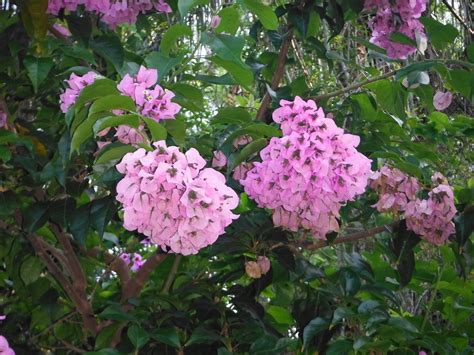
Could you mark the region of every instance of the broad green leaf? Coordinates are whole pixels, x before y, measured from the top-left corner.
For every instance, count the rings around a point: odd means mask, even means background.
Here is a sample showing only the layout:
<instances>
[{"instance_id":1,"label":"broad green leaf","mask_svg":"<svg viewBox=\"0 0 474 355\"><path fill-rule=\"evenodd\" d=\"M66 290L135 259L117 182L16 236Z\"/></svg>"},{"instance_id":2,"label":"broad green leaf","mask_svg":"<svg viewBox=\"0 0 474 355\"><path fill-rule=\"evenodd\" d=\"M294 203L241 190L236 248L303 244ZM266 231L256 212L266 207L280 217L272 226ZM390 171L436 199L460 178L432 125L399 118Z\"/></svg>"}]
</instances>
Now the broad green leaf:
<instances>
[{"instance_id":1,"label":"broad green leaf","mask_svg":"<svg viewBox=\"0 0 474 355\"><path fill-rule=\"evenodd\" d=\"M30 56L24 57L23 63L27 71L28 76L32 83L35 92L37 92L40 84L47 78L50 71L54 64L51 58L41 58Z\"/></svg>"},{"instance_id":2,"label":"broad green leaf","mask_svg":"<svg viewBox=\"0 0 474 355\"><path fill-rule=\"evenodd\" d=\"M436 130L441 131L445 130L450 124L448 116L444 113L435 111L431 113L428 117L429 121L434 123Z\"/></svg>"},{"instance_id":3,"label":"broad green leaf","mask_svg":"<svg viewBox=\"0 0 474 355\"><path fill-rule=\"evenodd\" d=\"M198 344L209 344L213 343L217 341L221 341L222 337L216 333L212 331L200 327L198 328L197 328L193 331L191 336L187 342L186 342L185 346L188 346Z\"/></svg>"},{"instance_id":4,"label":"broad green leaf","mask_svg":"<svg viewBox=\"0 0 474 355\"><path fill-rule=\"evenodd\" d=\"M93 130L94 134L96 134L107 128L112 127L116 127L120 125L125 125L134 128L138 128L140 124L140 116L136 114L125 114L123 115L118 115L108 116L100 119L95 122L93 126Z\"/></svg>"},{"instance_id":5,"label":"broad green leaf","mask_svg":"<svg viewBox=\"0 0 474 355\"><path fill-rule=\"evenodd\" d=\"M92 137L94 133L93 131L93 127L96 121L104 116L103 112L98 114L92 115L87 118L81 123L77 127L74 131L71 140L71 146L70 157L74 152L78 152L81 145L88 139Z\"/></svg>"},{"instance_id":6,"label":"broad green leaf","mask_svg":"<svg viewBox=\"0 0 474 355\"><path fill-rule=\"evenodd\" d=\"M47 33L49 23L48 22L47 8L48 6L48 0L30 0L19 2L20 8L20 13L23 24L25 29L29 36L39 42L43 41Z\"/></svg>"},{"instance_id":7,"label":"broad green leaf","mask_svg":"<svg viewBox=\"0 0 474 355\"><path fill-rule=\"evenodd\" d=\"M329 327L329 323L326 319L319 317L317 317L309 322L306 326L303 331L303 339L304 347L307 348L309 344L310 341L319 333L325 330Z\"/></svg>"},{"instance_id":8,"label":"broad green leaf","mask_svg":"<svg viewBox=\"0 0 474 355\"><path fill-rule=\"evenodd\" d=\"M437 62L434 60L426 60L428 61L416 62L411 64L397 71L395 77L397 80L406 76L412 72L419 71L427 71L431 69Z\"/></svg>"},{"instance_id":9,"label":"broad green leaf","mask_svg":"<svg viewBox=\"0 0 474 355\"><path fill-rule=\"evenodd\" d=\"M183 24L178 23L173 25L164 33L160 43L160 50L165 56L169 56L169 54L172 48L177 42L180 37L188 36L191 37L193 33L190 27Z\"/></svg>"},{"instance_id":10,"label":"broad green leaf","mask_svg":"<svg viewBox=\"0 0 474 355\"><path fill-rule=\"evenodd\" d=\"M471 100L471 97L474 90L474 72L466 70L460 69L453 69L449 70L449 74L448 81L449 84L453 89L461 94L468 99Z\"/></svg>"},{"instance_id":11,"label":"broad green leaf","mask_svg":"<svg viewBox=\"0 0 474 355\"><path fill-rule=\"evenodd\" d=\"M210 1L208 0L178 0L178 8L179 12L181 15L181 17L185 17L188 13L191 10L195 7L200 5L204 5L208 3Z\"/></svg>"},{"instance_id":12,"label":"broad green leaf","mask_svg":"<svg viewBox=\"0 0 474 355\"><path fill-rule=\"evenodd\" d=\"M162 123L165 127L168 132L175 140L178 144L183 144L185 140L186 134L186 123L181 119L176 119L172 120L164 120Z\"/></svg>"},{"instance_id":13,"label":"broad green leaf","mask_svg":"<svg viewBox=\"0 0 474 355\"><path fill-rule=\"evenodd\" d=\"M239 2L251 12L255 14L258 18L264 27L269 30L278 30L278 19L275 13L270 6L265 5L259 0L239 0Z\"/></svg>"},{"instance_id":14,"label":"broad green leaf","mask_svg":"<svg viewBox=\"0 0 474 355\"><path fill-rule=\"evenodd\" d=\"M220 66L226 70L236 82L240 84L250 91L250 88L253 82L254 76L253 78L253 73L245 64L227 60L224 60L218 57L213 57L209 59L216 64Z\"/></svg>"},{"instance_id":15,"label":"broad green leaf","mask_svg":"<svg viewBox=\"0 0 474 355\"><path fill-rule=\"evenodd\" d=\"M117 143L112 143L107 145L100 151L98 156L95 162L96 165L101 164L105 164L111 161L116 161L121 159L127 153L132 152L136 150L136 148L130 145L126 145L119 142L115 142Z\"/></svg>"},{"instance_id":16,"label":"broad green leaf","mask_svg":"<svg viewBox=\"0 0 474 355\"><path fill-rule=\"evenodd\" d=\"M79 108L85 104L85 103L90 102L102 97L112 95L119 95L119 91L117 89L117 83L112 80L104 78L100 78L95 80L91 85L87 86L82 90L75 103L75 107Z\"/></svg>"},{"instance_id":17,"label":"broad green leaf","mask_svg":"<svg viewBox=\"0 0 474 355\"><path fill-rule=\"evenodd\" d=\"M83 47L78 45L73 45L75 46L62 46L61 49L66 56L69 56L74 58L81 59L87 62L92 64L97 65L94 56L90 51Z\"/></svg>"},{"instance_id":18,"label":"broad green leaf","mask_svg":"<svg viewBox=\"0 0 474 355\"><path fill-rule=\"evenodd\" d=\"M113 64L117 71L121 68L124 62L124 51L120 39L117 35L113 34L106 34L94 39L90 44L93 50L99 55Z\"/></svg>"},{"instance_id":19,"label":"broad green leaf","mask_svg":"<svg viewBox=\"0 0 474 355\"><path fill-rule=\"evenodd\" d=\"M327 349L326 355L333 355L350 354L353 347L352 341L350 340L341 339L333 342L329 344L329 346Z\"/></svg>"},{"instance_id":20,"label":"broad green leaf","mask_svg":"<svg viewBox=\"0 0 474 355\"><path fill-rule=\"evenodd\" d=\"M272 316L272 317L277 323L282 324L289 325L293 324L294 320L289 310L286 308L279 306L272 305L267 308L267 313Z\"/></svg>"},{"instance_id":21,"label":"broad green leaf","mask_svg":"<svg viewBox=\"0 0 474 355\"><path fill-rule=\"evenodd\" d=\"M102 329L97 336L95 342L95 350L99 350L108 347L114 338L115 334L118 329L118 328L122 326L120 322L116 322Z\"/></svg>"},{"instance_id":22,"label":"broad green leaf","mask_svg":"<svg viewBox=\"0 0 474 355\"><path fill-rule=\"evenodd\" d=\"M246 145L237 155L233 161L233 163L231 169L238 165L254 154L257 153L264 148L267 144L268 143L266 138L261 138L253 141Z\"/></svg>"},{"instance_id":23,"label":"broad green leaf","mask_svg":"<svg viewBox=\"0 0 474 355\"><path fill-rule=\"evenodd\" d=\"M91 202L90 217L90 223L92 227L97 231L101 238L104 233L105 229L107 225L117 211L117 207L115 203L115 198L110 196L98 199Z\"/></svg>"},{"instance_id":24,"label":"broad green leaf","mask_svg":"<svg viewBox=\"0 0 474 355\"><path fill-rule=\"evenodd\" d=\"M218 15L221 19L219 24L214 31L217 33L222 33L224 32L234 36L236 32L240 25L240 12L236 6L230 6L224 8L220 11L219 11Z\"/></svg>"},{"instance_id":25,"label":"broad green leaf","mask_svg":"<svg viewBox=\"0 0 474 355\"><path fill-rule=\"evenodd\" d=\"M225 34L218 34L207 32L202 34L202 42L210 47L217 56L223 60L230 61L243 65L241 57L242 52L245 42L244 38Z\"/></svg>"},{"instance_id":26,"label":"broad green leaf","mask_svg":"<svg viewBox=\"0 0 474 355\"><path fill-rule=\"evenodd\" d=\"M421 17L420 20L425 27L425 31L428 37L430 43L437 49L443 49L454 42L459 33L457 29L451 24L444 25L432 18Z\"/></svg>"},{"instance_id":27,"label":"broad green leaf","mask_svg":"<svg viewBox=\"0 0 474 355\"><path fill-rule=\"evenodd\" d=\"M397 82L393 82L389 80L380 80L366 86L375 93L377 98L377 103L386 111L395 115L399 118L406 118L406 113L405 109L407 100L407 95L405 89Z\"/></svg>"},{"instance_id":28,"label":"broad green leaf","mask_svg":"<svg viewBox=\"0 0 474 355\"><path fill-rule=\"evenodd\" d=\"M231 124L246 125L252 122L252 118L249 113L245 108L237 107L225 107L219 109L217 114L214 117L211 122L211 124L216 124L216 125L220 124L224 125Z\"/></svg>"},{"instance_id":29,"label":"broad green leaf","mask_svg":"<svg viewBox=\"0 0 474 355\"><path fill-rule=\"evenodd\" d=\"M232 144L233 140L243 135L251 135L254 139L259 138L266 137L270 138L271 137L281 137L281 131L277 127L261 123L254 123L242 128L235 131L226 139L224 145L228 144Z\"/></svg>"},{"instance_id":30,"label":"broad green leaf","mask_svg":"<svg viewBox=\"0 0 474 355\"><path fill-rule=\"evenodd\" d=\"M183 107L191 111L195 112L204 111L204 102L202 93L199 89L194 86L187 84L181 83L170 86L170 89L177 95L172 99Z\"/></svg>"},{"instance_id":31,"label":"broad green leaf","mask_svg":"<svg viewBox=\"0 0 474 355\"><path fill-rule=\"evenodd\" d=\"M107 307L102 311L102 312L97 315L101 319L107 319L119 321L135 321L136 319L135 317L130 314L123 311L119 305L111 305Z\"/></svg>"},{"instance_id":32,"label":"broad green leaf","mask_svg":"<svg viewBox=\"0 0 474 355\"><path fill-rule=\"evenodd\" d=\"M176 57L168 57L161 53L157 52L153 52L145 57L145 62L148 68L153 68L157 69L158 73L158 80L159 82L163 80L169 72L172 69L181 63L184 58L184 54Z\"/></svg>"},{"instance_id":33,"label":"broad green leaf","mask_svg":"<svg viewBox=\"0 0 474 355\"><path fill-rule=\"evenodd\" d=\"M148 333L144 329L139 326L135 324L130 327L129 328L127 332L128 337L136 349L140 349L141 348L149 341L150 337Z\"/></svg>"},{"instance_id":34,"label":"broad green leaf","mask_svg":"<svg viewBox=\"0 0 474 355\"><path fill-rule=\"evenodd\" d=\"M180 348L181 344L178 332L174 329L170 328L160 328L153 332L152 337L153 338L157 341L161 343L163 343L176 348Z\"/></svg>"},{"instance_id":35,"label":"broad green leaf","mask_svg":"<svg viewBox=\"0 0 474 355\"><path fill-rule=\"evenodd\" d=\"M393 32L390 36L390 40L393 42L409 45L416 47L417 46L416 41L404 34L399 32Z\"/></svg>"},{"instance_id":36,"label":"broad green leaf","mask_svg":"<svg viewBox=\"0 0 474 355\"><path fill-rule=\"evenodd\" d=\"M150 118L142 116L141 118L151 133L153 142L161 141L162 140L166 140L167 136L167 131L165 127L161 124L154 120Z\"/></svg>"},{"instance_id":37,"label":"broad green leaf","mask_svg":"<svg viewBox=\"0 0 474 355\"><path fill-rule=\"evenodd\" d=\"M46 222L48 218L48 205L45 203L39 203L39 202L29 206L24 210L22 214L24 217L23 221L24 227L28 233L32 233L43 226Z\"/></svg>"},{"instance_id":38,"label":"broad green leaf","mask_svg":"<svg viewBox=\"0 0 474 355\"><path fill-rule=\"evenodd\" d=\"M26 286L36 281L40 276L43 270L43 264L39 258L35 256L28 256L22 263L20 269L20 274L21 278Z\"/></svg>"},{"instance_id":39,"label":"broad green leaf","mask_svg":"<svg viewBox=\"0 0 474 355\"><path fill-rule=\"evenodd\" d=\"M106 111L118 110L135 111L136 107L135 103L132 98L122 95L107 95L107 96L97 99L91 106L89 110L89 117L94 114Z\"/></svg>"}]
</instances>

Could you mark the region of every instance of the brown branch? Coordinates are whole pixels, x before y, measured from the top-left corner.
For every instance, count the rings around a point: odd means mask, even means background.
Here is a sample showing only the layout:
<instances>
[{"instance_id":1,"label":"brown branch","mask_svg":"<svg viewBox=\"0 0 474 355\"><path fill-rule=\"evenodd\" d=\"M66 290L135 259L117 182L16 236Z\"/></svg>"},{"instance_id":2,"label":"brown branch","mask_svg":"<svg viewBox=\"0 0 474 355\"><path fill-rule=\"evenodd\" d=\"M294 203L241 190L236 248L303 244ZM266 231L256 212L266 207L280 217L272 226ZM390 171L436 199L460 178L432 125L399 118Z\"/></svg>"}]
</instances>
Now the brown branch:
<instances>
[{"instance_id":1,"label":"brown branch","mask_svg":"<svg viewBox=\"0 0 474 355\"><path fill-rule=\"evenodd\" d=\"M293 29L289 29L285 39L281 46L278 57L277 64L275 71L272 78L271 84L270 86L272 90L276 90L283 76L286 59L292 41L293 35ZM264 96L256 116L256 120L265 121L266 112L271 100L270 96L267 92Z\"/></svg>"},{"instance_id":2,"label":"brown branch","mask_svg":"<svg viewBox=\"0 0 474 355\"><path fill-rule=\"evenodd\" d=\"M337 244L346 243L350 243L365 239L376 235L380 233L390 231L398 225L399 221L390 224L376 227L366 230L358 232L345 236L337 237L335 240L328 244L328 242L324 240L316 241L318 242L308 243L303 246L307 250L315 250L330 246Z\"/></svg>"},{"instance_id":3,"label":"brown branch","mask_svg":"<svg viewBox=\"0 0 474 355\"><path fill-rule=\"evenodd\" d=\"M455 10L448 2L447 0L442 0L443 3L454 16L460 23L471 35L474 34L474 30L468 26L464 20L461 17Z\"/></svg>"},{"instance_id":4,"label":"brown branch","mask_svg":"<svg viewBox=\"0 0 474 355\"><path fill-rule=\"evenodd\" d=\"M178 270L180 262L182 258L182 255L176 255L175 260L174 258L173 264L166 280L162 291L163 294L168 294L170 289Z\"/></svg>"},{"instance_id":5,"label":"brown branch","mask_svg":"<svg viewBox=\"0 0 474 355\"><path fill-rule=\"evenodd\" d=\"M375 77L369 79L365 81L348 86L347 87L330 93L322 94L315 96L307 98L316 101L325 100L334 97L347 93L374 82L385 79L389 78L396 74L398 70L393 70L385 74Z\"/></svg>"}]
</instances>

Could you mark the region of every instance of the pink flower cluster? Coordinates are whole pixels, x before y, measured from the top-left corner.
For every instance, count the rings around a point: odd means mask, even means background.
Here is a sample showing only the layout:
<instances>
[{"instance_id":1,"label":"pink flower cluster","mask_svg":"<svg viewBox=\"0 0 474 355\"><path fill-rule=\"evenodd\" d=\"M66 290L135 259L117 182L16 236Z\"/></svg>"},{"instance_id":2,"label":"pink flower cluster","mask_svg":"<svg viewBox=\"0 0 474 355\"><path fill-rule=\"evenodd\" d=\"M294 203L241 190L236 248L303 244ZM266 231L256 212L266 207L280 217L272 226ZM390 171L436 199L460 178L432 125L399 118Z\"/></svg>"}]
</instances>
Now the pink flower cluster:
<instances>
[{"instance_id":1,"label":"pink flower cluster","mask_svg":"<svg viewBox=\"0 0 474 355\"><path fill-rule=\"evenodd\" d=\"M68 111L69 107L73 105L82 90L87 86L92 84L99 76L96 72L91 71L82 76L79 76L74 73L71 74L69 79L65 81L69 87L60 95L60 107L62 112L65 113Z\"/></svg>"},{"instance_id":2,"label":"pink flower cluster","mask_svg":"<svg viewBox=\"0 0 474 355\"><path fill-rule=\"evenodd\" d=\"M83 5L86 10L97 14L101 16L101 20L112 28L114 28L118 25L123 23L134 24L136 21L139 13L144 13L153 9L160 13L169 13L172 11L169 5L163 0L84 0L49 0L47 12L56 16L62 8L68 11L75 11L79 5Z\"/></svg>"},{"instance_id":3,"label":"pink flower cluster","mask_svg":"<svg viewBox=\"0 0 474 355\"><path fill-rule=\"evenodd\" d=\"M369 159L356 150L360 140L358 136L347 134L331 119L326 117L322 109L317 107L313 100L305 101L297 96L294 102L284 100L280 102L281 107L274 111L273 119L280 124L284 134L282 138L272 138L268 146L260 152L261 162L254 162L252 168L241 182L247 194L257 202L260 207L273 209L273 221L276 226L282 226L294 231L300 228L308 229L318 238L324 238L326 234L339 228L337 218L342 205L365 191L367 180L371 172Z\"/></svg>"},{"instance_id":4,"label":"pink flower cluster","mask_svg":"<svg viewBox=\"0 0 474 355\"><path fill-rule=\"evenodd\" d=\"M379 201L374 206L378 211L383 212L401 213L404 212L408 229L419 235L428 242L438 245L443 244L455 230L452 220L456 213L453 191L449 185L445 177L439 173L435 173L432 177L432 181L435 188L429 193L428 198L424 200L417 198L416 194L420 191L420 186L416 178L410 177L399 170L395 168L394 169L384 166L374 173L369 180L369 186L379 193Z\"/></svg>"},{"instance_id":5,"label":"pink flower cluster","mask_svg":"<svg viewBox=\"0 0 474 355\"><path fill-rule=\"evenodd\" d=\"M385 0L365 0L364 8L370 10L376 7L377 11L375 17L371 20L370 25L372 32L371 42L387 50L388 57L404 59L409 55L415 53L416 49L414 46L391 41L390 38L393 33L397 32L401 33L416 41L416 36L426 38L423 24L418 20L426 8L426 0L399 0L395 1Z\"/></svg>"},{"instance_id":6,"label":"pink flower cluster","mask_svg":"<svg viewBox=\"0 0 474 355\"><path fill-rule=\"evenodd\" d=\"M379 194L379 201L373 206L380 212L388 212L390 211L396 213L403 211L408 202L416 200L416 194L420 188L420 186L416 178L410 177L398 169L392 169L386 166L384 166L377 171L373 173L369 180L369 186Z\"/></svg>"},{"instance_id":7,"label":"pink flower cluster","mask_svg":"<svg viewBox=\"0 0 474 355\"><path fill-rule=\"evenodd\" d=\"M1 128L7 125L7 118L8 118L6 113L0 108L0 128Z\"/></svg>"},{"instance_id":8,"label":"pink flower cluster","mask_svg":"<svg viewBox=\"0 0 474 355\"><path fill-rule=\"evenodd\" d=\"M456 213L453 190L449 185L442 183L435 187L428 195L428 199L424 200L417 199L408 203L405 209L405 213L407 228L419 235L425 240L436 245L442 245L450 236L455 233L455 227L452 221ZM433 182L437 183L435 175L433 177Z\"/></svg>"},{"instance_id":9,"label":"pink flower cluster","mask_svg":"<svg viewBox=\"0 0 474 355\"><path fill-rule=\"evenodd\" d=\"M181 107L177 104L170 101L175 96L171 91L167 90L156 84L158 77L157 69L146 69L145 67L141 66L137 75L134 78L127 74L118 85L118 88L121 93L132 98L137 105L139 112L143 115L158 121L165 119L174 119L176 114L180 111Z\"/></svg>"},{"instance_id":10,"label":"pink flower cluster","mask_svg":"<svg viewBox=\"0 0 474 355\"><path fill-rule=\"evenodd\" d=\"M3 355L15 355L15 351L11 348L6 338L5 337L0 335L0 354ZM0 321L2 321L6 319L6 316L2 315L0 315Z\"/></svg>"},{"instance_id":11,"label":"pink flower cluster","mask_svg":"<svg viewBox=\"0 0 474 355\"><path fill-rule=\"evenodd\" d=\"M122 253L121 255L120 253L120 258L128 265L133 272L135 272L139 270L143 265L145 261L140 254L136 253Z\"/></svg>"},{"instance_id":12,"label":"pink flower cluster","mask_svg":"<svg viewBox=\"0 0 474 355\"><path fill-rule=\"evenodd\" d=\"M164 141L154 143L155 150L148 152L141 148L132 153L128 153L117 166L117 170L126 176L117 184L117 200L124 205L124 227L128 230L136 230L148 237L152 243L184 255L195 254L201 249L215 242L219 235L223 234L225 227L238 217L230 211L238 206L238 195L226 185L225 176L213 169L209 168L203 169L207 163L193 147L184 154L175 146L167 147Z\"/></svg>"},{"instance_id":13,"label":"pink flower cluster","mask_svg":"<svg viewBox=\"0 0 474 355\"><path fill-rule=\"evenodd\" d=\"M249 277L257 279L268 272L270 269L271 264L269 259L265 256L258 256L257 261L247 261L245 264L245 268L246 272Z\"/></svg>"}]
</instances>

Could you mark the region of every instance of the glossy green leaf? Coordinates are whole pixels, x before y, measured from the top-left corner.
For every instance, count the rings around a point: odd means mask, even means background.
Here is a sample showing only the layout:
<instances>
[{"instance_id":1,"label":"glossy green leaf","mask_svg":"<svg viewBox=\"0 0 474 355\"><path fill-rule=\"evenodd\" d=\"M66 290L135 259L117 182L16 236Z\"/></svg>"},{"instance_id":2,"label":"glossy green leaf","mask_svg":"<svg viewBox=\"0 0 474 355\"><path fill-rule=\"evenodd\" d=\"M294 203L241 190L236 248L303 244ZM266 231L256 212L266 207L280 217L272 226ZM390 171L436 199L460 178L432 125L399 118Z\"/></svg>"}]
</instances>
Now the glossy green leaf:
<instances>
[{"instance_id":1,"label":"glossy green leaf","mask_svg":"<svg viewBox=\"0 0 474 355\"><path fill-rule=\"evenodd\" d=\"M164 33L160 43L160 50L165 56L169 56L170 51L177 42L179 38L187 36L191 37L193 33L190 27L183 24L178 23L173 25Z\"/></svg>"},{"instance_id":2,"label":"glossy green leaf","mask_svg":"<svg viewBox=\"0 0 474 355\"><path fill-rule=\"evenodd\" d=\"M421 17L420 20L423 24L430 43L437 49L443 49L454 42L459 33L457 29L451 24L444 25L432 18Z\"/></svg>"},{"instance_id":3,"label":"glossy green leaf","mask_svg":"<svg viewBox=\"0 0 474 355\"><path fill-rule=\"evenodd\" d=\"M95 80L91 85L87 86L82 90L77 99L75 103L76 108L79 108L85 104L85 103L90 102L105 96L115 95L119 95L117 88L117 83L112 80L104 78L100 78Z\"/></svg>"},{"instance_id":4,"label":"glossy green leaf","mask_svg":"<svg viewBox=\"0 0 474 355\"><path fill-rule=\"evenodd\" d=\"M124 60L124 51L122 45L118 36L114 34L107 34L94 39L90 44L93 50L99 55L105 59L111 62L117 70L123 66Z\"/></svg>"},{"instance_id":5,"label":"glossy green leaf","mask_svg":"<svg viewBox=\"0 0 474 355\"><path fill-rule=\"evenodd\" d=\"M208 3L210 1L208 0L178 0L178 10L182 17L185 17L188 13L190 11L196 7L200 5L204 5Z\"/></svg>"},{"instance_id":6,"label":"glossy green leaf","mask_svg":"<svg viewBox=\"0 0 474 355\"><path fill-rule=\"evenodd\" d=\"M264 27L269 30L276 30L278 27L278 19L275 13L270 6L265 5L259 0L239 0L239 4L240 3L248 10L256 15Z\"/></svg>"},{"instance_id":7,"label":"glossy green leaf","mask_svg":"<svg viewBox=\"0 0 474 355\"><path fill-rule=\"evenodd\" d=\"M167 131L165 127L161 124L154 120L150 118L144 117L142 116L141 118L150 132L152 137L153 142L159 141L162 140L166 140L167 136Z\"/></svg>"},{"instance_id":8,"label":"glossy green leaf","mask_svg":"<svg viewBox=\"0 0 474 355\"><path fill-rule=\"evenodd\" d=\"M23 62L27 70L28 76L30 79L33 86L35 92L37 92L40 84L47 78L50 71L54 64L51 58L41 58L30 56L26 56Z\"/></svg>"},{"instance_id":9,"label":"glossy green leaf","mask_svg":"<svg viewBox=\"0 0 474 355\"><path fill-rule=\"evenodd\" d=\"M96 165L101 164L105 164L111 161L115 162L122 159L123 156L127 153L132 152L136 150L136 148L130 145L125 145L119 142L109 144L102 149L99 153L96 159L95 163Z\"/></svg>"},{"instance_id":10,"label":"glossy green leaf","mask_svg":"<svg viewBox=\"0 0 474 355\"><path fill-rule=\"evenodd\" d=\"M120 125L123 125L134 128L138 128L140 123L140 115L134 114L123 114L125 115L120 115L108 116L100 119L95 122L93 126L93 130L94 134L96 134L107 128L112 127L116 127Z\"/></svg>"},{"instance_id":11,"label":"glossy green leaf","mask_svg":"<svg viewBox=\"0 0 474 355\"><path fill-rule=\"evenodd\" d=\"M94 101L89 110L89 117L94 114L99 113L105 111L119 110L132 111L136 111L136 106L134 101L130 97L122 95L108 95L98 99Z\"/></svg>"},{"instance_id":12,"label":"glossy green leaf","mask_svg":"<svg viewBox=\"0 0 474 355\"><path fill-rule=\"evenodd\" d=\"M235 157L233 161L232 167L229 168L232 169L236 166L237 166L241 163L246 160L253 155L257 153L261 150L267 145L268 141L266 138L261 138L254 140L245 146Z\"/></svg>"},{"instance_id":13,"label":"glossy green leaf","mask_svg":"<svg viewBox=\"0 0 474 355\"><path fill-rule=\"evenodd\" d=\"M36 281L40 276L44 268L43 264L39 258L34 256L30 256L23 261L20 268L20 274L21 278L26 286Z\"/></svg>"},{"instance_id":14,"label":"glossy green leaf","mask_svg":"<svg viewBox=\"0 0 474 355\"><path fill-rule=\"evenodd\" d=\"M240 13L237 7L235 5L233 6L225 7L219 11L218 15L221 19L219 24L214 31L217 33L226 33L234 36L236 32L240 25Z\"/></svg>"},{"instance_id":15,"label":"glossy green leaf","mask_svg":"<svg viewBox=\"0 0 474 355\"><path fill-rule=\"evenodd\" d=\"M303 339L304 347L306 348L308 347L311 340L319 333L326 330L329 326L329 322L325 319L320 317L317 317L309 322L305 327L303 331Z\"/></svg>"},{"instance_id":16,"label":"glossy green leaf","mask_svg":"<svg viewBox=\"0 0 474 355\"><path fill-rule=\"evenodd\" d=\"M153 338L160 343L163 343L167 345L171 346L175 348L180 348L181 346L179 335L175 329L169 328L159 328L161 329L157 329L152 335L152 339Z\"/></svg>"},{"instance_id":17,"label":"glossy green leaf","mask_svg":"<svg viewBox=\"0 0 474 355\"><path fill-rule=\"evenodd\" d=\"M149 341L150 337L148 333L144 329L139 326L135 324L130 327L129 328L127 332L128 337L136 349L139 349L143 347Z\"/></svg>"}]
</instances>

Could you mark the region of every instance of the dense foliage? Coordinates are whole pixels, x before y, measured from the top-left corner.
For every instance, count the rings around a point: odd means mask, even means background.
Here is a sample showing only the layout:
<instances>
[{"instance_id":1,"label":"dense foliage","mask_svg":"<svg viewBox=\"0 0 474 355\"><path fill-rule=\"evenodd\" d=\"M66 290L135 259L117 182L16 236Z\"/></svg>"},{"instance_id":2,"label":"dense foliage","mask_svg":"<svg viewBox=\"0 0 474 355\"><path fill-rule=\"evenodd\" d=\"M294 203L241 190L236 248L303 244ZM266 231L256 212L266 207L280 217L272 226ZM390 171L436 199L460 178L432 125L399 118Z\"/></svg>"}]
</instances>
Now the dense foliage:
<instances>
[{"instance_id":1,"label":"dense foliage","mask_svg":"<svg viewBox=\"0 0 474 355\"><path fill-rule=\"evenodd\" d=\"M474 205L473 151L474 45L469 1L315 0L116 0L21 0L0 2L0 316L0 354L73 353L104 354L290 354L309 353L332 354L471 354L474 349L474 250L473 241Z\"/></svg>"}]
</instances>

